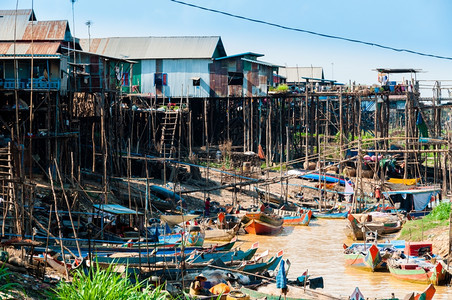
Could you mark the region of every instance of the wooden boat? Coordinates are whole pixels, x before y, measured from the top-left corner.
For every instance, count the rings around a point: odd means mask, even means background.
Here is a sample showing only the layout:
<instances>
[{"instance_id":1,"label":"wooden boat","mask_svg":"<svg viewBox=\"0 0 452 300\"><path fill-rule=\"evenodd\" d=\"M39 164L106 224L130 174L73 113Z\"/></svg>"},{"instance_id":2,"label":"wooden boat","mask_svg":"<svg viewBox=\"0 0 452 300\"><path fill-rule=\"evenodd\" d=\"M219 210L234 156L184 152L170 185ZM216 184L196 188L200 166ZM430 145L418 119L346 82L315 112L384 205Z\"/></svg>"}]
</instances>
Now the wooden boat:
<instances>
[{"instance_id":1,"label":"wooden boat","mask_svg":"<svg viewBox=\"0 0 452 300\"><path fill-rule=\"evenodd\" d=\"M312 211L310 210L308 210L301 214L297 216L287 215L286 214L283 218L283 224L286 225L297 225L308 226L310 222L312 215Z\"/></svg>"},{"instance_id":2,"label":"wooden boat","mask_svg":"<svg viewBox=\"0 0 452 300\"><path fill-rule=\"evenodd\" d=\"M96 253L93 260L103 264L109 264L114 263L120 265L144 265L149 264L154 265L160 263L169 263L173 264L181 261L182 257L180 248L170 249L148 249L144 248L138 252L120 253L122 252L100 254L102 253ZM213 259L224 258L224 262L245 259L249 259L253 256L257 249L257 248L249 249L253 251L246 252L242 251L218 251L218 249L225 249L220 247L218 248L188 248L184 250L185 259L191 263L203 263ZM229 244L225 247L229 248Z\"/></svg>"},{"instance_id":3,"label":"wooden boat","mask_svg":"<svg viewBox=\"0 0 452 300\"><path fill-rule=\"evenodd\" d=\"M387 271L387 259L391 257L392 253L396 251L395 247L389 243L376 244L364 243L354 243L349 247L344 250L345 263L350 266L374 272L375 271Z\"/></svg>"},{"instance_id":4,"label":"wooden boat","mask_svg":"<svg viewBox=\"0 0 452 300\"><path fill-rule=\"evenodd\" d=\"M172 227L178 224L185 222L187 222L195 218L199 217L199 215L191 214L184 214L186 215L180 214L175 214L171 215L161 215L160 218L162 220L167 223L168 223L168 225Z\"/></svg>"},{"instance_id":5,"label":"wooden boat","mask_svg":"<svg viewBox=\"0 0 452 300\"><path fill-rule=\"evenodd\" d=\"M220 229L215 226L210 226L204 227L205 240L220 241L230 241L236 236L238 231L241 227L237 224L234 228L230 229Z\"/></svg>"},{"instance_id":6,"label":"wooden boat","mask_svg":"<svg viewBox=\"0 0 452 300\"><path fill-rule=\"evenodd\" d=\"M144 251L140 253L121 253L122 256L112 255L106 256L96 255L93 259L94 262L104 265L114 264L121 265L135 266L140 265L155 265L159 263L169 263L173 264L180 263L182 256L180 255L154 255L151 250L148 255L147 252Z\"/></svg>"},{"instance_id":7,"label":"wooden boat","mask_svg":"<svg viewBox=\"0 0 452 300\"><path fill-rule=\"evenodd\" d=\"M262 212L252 212L247 214L242 218L242 222L244 225L245 231L250 234L262 235L269 234L274 234L278 233L282 230L283 220L282 218L276 216L272 216Z\"/></svg>"},{"instance_id":8,"label":"wooden boat","mask_svg":"<svg viewBox=\"0 0 452 300\"><path fill-rule=\"evenodd\" d=\"M196 253L194 252L186 259L187 263L194 264L204 263L208 262L212 260L220 260L224 262L239 261L245 260L249 260L256 254L257 248L253 247L246 251L239 250L235 251L220 252L206 253L200 252L202 253Z\"/></svg>"},{"instance_id":9,"label":"wooden boat","mask_svg":"<svg viewBox=\"0 0 452 300\"><path fill-rule=\"evenodd\" d=\"M274 271L279 264L281 260L283 255L283 251L279 251L276 256L271 257L267 262L260 262L258 261L262 259L260 258L256 259L256 261L252 262L245 262L240 265L237 269L248 273L258 273L269 270ZM265 254L261 256L263 257L267 256ZM267 253L268 255L268 251L266 251Z\"/></svg>"},{"instance_id":10,"label":"wooden boat","mask_svg":"<svg viewBox=\"0 0 452 300\"><path fill-rule=\"evenodd\" d=\"M347 180L344 176L335 174L329 174L327 173L321 174L313 172L314 173L303 174L299 176L299 178L312 181L317 181L331 183L338 183L341 185L345 185L346 180Z\"/></svg>"},{"instance_id":11,"label":"wooden boat","mask_svg":"<svg viewBox=\"0 0 452 300\"><path fill-rule=\"evenodd\" d=\"M244 295L244 296L248 295L252 299L283 300L281 299L290 300L297 300L320 299L339 299L339 298L331 296L325 293L309 289L305 289L291 286L290 285L288 294L285 296L281 294L281 289L277 289L275 284L270 284L262 288L263 287L259 287L258 290L247 287L241 287L240 290Z\"/></svg>"},{"instance_id":12,"label":"wooden boat","mask_svg":"<svg viewBox=\"0 0 452 300\"><path fill-rule=\"evenodd\" d=\"M283 224L288 225L299 225L308 226L312 216L312 211L308 209L308 210L303 211L302 209L298 209L298 211L293 211L281 209L269 209L269 210L272 214L277 215L283 218Z\"/></svg>"},{"instance_id":13,"label":"wooden boat","mask_svg":"<svg viewBox=\"0 0 452 300\"><path fill-rule=\"evenodd\" d=\"M402 224L400 220L392 220L384 222L366 222L360 223L351 213L348 216L349 223L346 228L346 235L355 240L363 240L366 232L375 232L379 235L394 233L398 231L402 228Z\"/></svg>"},{"instance_id":14,"label":"wooden boat","mask_svg":"<svg viewBox=\"0 0 452 300\"><path fill-rule=\"evenodd\" d=\"M265 203L269 202L274 204L278 206L278 207L284 204L284 198L280 195L274 193L268 192L262 189L255 187L255 191L256 191L258 195L260 200Z\"/></svg>"},{"instance_id":15,"label":"wooden boat","mask_svg":"<svg viewBox=\"0 0 452 300\"><path fill-rule=\"evenodd\" d=\"M436 290L433 284L430 284L422 293L414 295L414 300L432 300L435 294Z\"/></svg>"},{"instance_id":16,"label":"wooden boat","mask_svg":"<svg viewBox=\"0 0 452 300\"><path fill-rule=\"evenodd\" d=\"M160 235L158 238L160 243L172 243L177 244L184 243L184 245L189 247L192 246L196 246L200 247L203 245L205 237L204 231L202 231L200 227L196 225L188 227L188 231L184 232L175 233L164 235Z\"/></svg>"},{"instance_id":17,"label":"wooden boat","mask_svg":"<svg viewBox=\"0 0 452 300\"><path fill-rule=\"evenodd\" d=\"M444 283L445 279L446 271L442 262L441 261L437 262L429 261L421 258L397 259L393 258L388 260L388 267L390 272L392 276L398 279L418 283L440 285Z\"/></svg>"},{"instance_id":18,"label":"wooden boat","mask_svg":"<svg viewBox=\"0 0 452 300\"><path fill-rule=\"evenodd\" d=\"M185 205L185 200L176 193L174 191L155 185L150 185L149 187L150 193L154 195L163 200L169 200L173 201L176 205L179 204Z\"/></svg>"},{"instance_id":19,"label":"wooden boat","mask_svg":"<svg viewBox=\"0 0 452 300\"><path fill-rule=\"evenodd\" d=\"M342 212L335 212L331 211L319 212L314 211L312 217L314 218L333 219L346 219L349 214L349 212L348 211Z\"/></svg>"}]
</instances>

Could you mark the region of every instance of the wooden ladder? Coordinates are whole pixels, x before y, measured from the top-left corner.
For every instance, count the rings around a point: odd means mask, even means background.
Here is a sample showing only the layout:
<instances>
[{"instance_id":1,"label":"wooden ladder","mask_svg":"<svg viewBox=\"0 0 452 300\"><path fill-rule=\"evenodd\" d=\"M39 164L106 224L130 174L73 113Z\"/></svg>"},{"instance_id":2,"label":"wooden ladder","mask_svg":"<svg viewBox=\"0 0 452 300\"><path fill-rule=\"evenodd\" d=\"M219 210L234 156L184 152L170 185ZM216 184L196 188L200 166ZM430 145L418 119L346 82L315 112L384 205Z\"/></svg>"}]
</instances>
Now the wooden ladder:
<instances>
[{"instance_id":1,"label":"wooden ladder","mask_svg":"<svg viewBox=\"0 0 452 300\"><path fill-rule=\"evenodd\" d=\"M161 139L160 148L160 156L166 158L172 158L176 151L175 146L175 141L176 131L179 119L179 111L166 111L163 119Z\"/></svg>"},{"instance_id":2,"label":"wooden ladder","mask_svg":"<svg viewBox=\"0 0 452 300\"><path fill-rule=\"evenodd\" d=\"M7 147L0 148L0 196L2 199L0 206L1 210L0 223L0 234L4 235L6 231L9 232L12 227L11 224L5 224L9 222L3 218L6 217L8 220L8 213L12 208L13 190L13 185L11 181L13 177L13 170L11 148L9 143Z\"/></svg>"}]
</instances>

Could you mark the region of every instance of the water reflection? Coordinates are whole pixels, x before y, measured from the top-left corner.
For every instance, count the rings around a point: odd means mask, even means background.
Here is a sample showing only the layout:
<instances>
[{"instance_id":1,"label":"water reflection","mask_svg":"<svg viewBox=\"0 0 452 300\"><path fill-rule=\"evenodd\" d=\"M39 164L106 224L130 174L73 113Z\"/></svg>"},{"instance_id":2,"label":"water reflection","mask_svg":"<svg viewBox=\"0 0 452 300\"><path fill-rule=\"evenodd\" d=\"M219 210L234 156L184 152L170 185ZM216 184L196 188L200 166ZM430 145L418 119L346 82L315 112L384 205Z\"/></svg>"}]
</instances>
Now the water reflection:
<instances>
[{"instance_id":1,"label":"water reflection","mask_svg":"<svg viewBox=\"0 0 452 300\"><path fill-rule=\"evenodd\" d=\"M254 242L259 241L259 252L269 249L271 256L280 250L284 250L284 258L290 260L292 264L288 277L293 280L307 270L313 276L323 276L325 284L324 291L336 296L350 296L357 285L366 298L390 298L393 292L396 297L403 298L407 294L414 291L419 292L423 291L426 287L425 285L405 282L394 279L389 272L377 272L373 273L359 270L345 265L343 257L343 243L350 245L353 241L345 238L344 229L347 220L333 220L317 219L307 227L301 226L284 228L281 234L277 236L261 236L251 235L239 236L243 242L241 248L247 248ZM437 287L436 299L452 299L452 289L447 287ZM390 236L388 240L394 238Z\"/></svg>"}]
</instances>

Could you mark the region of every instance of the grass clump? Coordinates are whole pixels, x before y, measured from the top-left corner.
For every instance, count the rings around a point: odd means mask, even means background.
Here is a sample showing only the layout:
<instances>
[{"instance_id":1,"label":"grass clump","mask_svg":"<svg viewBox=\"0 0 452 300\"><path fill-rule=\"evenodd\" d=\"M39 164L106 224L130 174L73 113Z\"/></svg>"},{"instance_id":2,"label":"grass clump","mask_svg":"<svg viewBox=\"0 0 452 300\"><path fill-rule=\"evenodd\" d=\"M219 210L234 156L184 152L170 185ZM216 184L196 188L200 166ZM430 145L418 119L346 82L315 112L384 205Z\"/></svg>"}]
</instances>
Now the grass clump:
<instances>
[{"instance_id":1,"label":"grass clump","mask_svg":"<svg viewBox=\"0 0 452 300\"><path fill-rule=\"evenodd\" d=\"M111 265L105 269L101 269L97 264L94 268L90 268L86 274L83 270L77 270L74 274L72 282L68 283L62 281L54 290L55 295L54 299L79 300L93 300L97 299L108 300L139 300L143 299L160 300L171 298L168 292L162 290L162 286L152 290L151 286L147 285L143 282L136 281L136 283L132 283L128 278L128 273L122 274L114 271L115 266Z\"/></svg>"},{"instance_id":2,"label":"grass clump","mask_svg":"<svg viewBox=\"0 0 452 300\"><path fill-rule=\"evenodd\" d=\"M432 212L423 218L422 219L409 221L405 223L401 231L400 239L403 239L413 241L422 241L424 238L424 232L434 228L448 226L449 224L449 217L451 209L449 202L443 202L433 209Z\"/></svg>"},{"instance_id":3,"label":"grass clump","mask_svg":"<svg viewBox=\"0 0 452 300\"><path fill-rule=\"evenodd\" d=\"M13 296L13 292L18 290L22 290L21 285L10 281L10 277L12 273L2 264L0 267L0 299L4 299L4 298L8 299L8 296Z\"/></svg>"}]
</instances>

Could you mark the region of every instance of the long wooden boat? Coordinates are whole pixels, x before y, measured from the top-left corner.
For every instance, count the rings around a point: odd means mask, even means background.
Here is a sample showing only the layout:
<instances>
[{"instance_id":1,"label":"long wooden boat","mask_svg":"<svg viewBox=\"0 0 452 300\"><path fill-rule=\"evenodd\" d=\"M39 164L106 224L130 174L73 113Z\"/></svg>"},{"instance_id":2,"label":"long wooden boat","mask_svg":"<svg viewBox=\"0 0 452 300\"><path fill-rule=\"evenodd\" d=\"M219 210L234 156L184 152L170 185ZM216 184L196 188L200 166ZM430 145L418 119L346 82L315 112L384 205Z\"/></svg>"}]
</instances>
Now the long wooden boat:
<instances>
[{"instance_id":1,"label":"long wooden boat","mask_svg":"<svg viewBox=\"0 0 452 300\"><path fill-rule=\"evenodd\" d=\"M344 185L347 180L344 176L335 174L327 174L329 173L321 174L317 173L313 173L303 174L299 176L299 178L312 181L318 181L330 183L339 183L340 185Z\"/></svg>"},{"instance_id":2,"label":"long wooden boat","mask_svg":"<svg viewBox=\"0 0 452 300\"><path fill-rule=\"evenodd\" d=\"M167 223L168 223L169 226L174 226L183 222L187 222L195 218L199 217L199 215L191 214L184 214L186 215L180 214L174 214L172 215L161 215L160 218L162 220Z\"/></svg>"},{"instance_id":3,"label":"long wooden boat","mask_svg":"<svg viewBox=\"0 0 452 300\"><path fill-rule=\"evenodd\" d=\"M269 270L272 271L276 269L276 268L279 264L282 258L282 251L279 251L277 255L272 257L266 262L261 262L249 263L245 262L236 269L249 273L258 273Z\"/></svg>"},{"instance_id":4,"label":"long wooden boat","mask_svg":"<svg viewBox=\"0 0 452 300\"><path fill-rule=\"evenodd\" d=\"M436 292L436 290L433 284L430 284L423 292L418 294L417 292L415 296L414 295L414 300L432 300Z\"/></svg>"},{"instance_id":5,"label":"long wooden boat","mask_svg":"<svg viewBox=\"0 0 452 300\"><path fill-rule=\"evenodd\" d=\"M258 195L260 200L265 203L268 202L272 203L278 206L280 206L284 204L284 198L280 195L274 193L268 192L262 189L255 187L255 191L256 191Z\"/></svg>"},{"instance_id":6,"label":"long wooden boat","mask_svg":"<svg viewBox=\"0 0 452 300\"><path fill-rule=\"evenodd\" d=\"M334 219L346 219L349 214L348 210L344 212L313 212L313 218Z\"/></svg>"},{"instance_id":7,"label":"long wooden boat","mask_svg":"<svg viewBox=\"0 0 452 300\"><path fill-rule=\"evenodd\" d=\"M438 262L434 263L420 258L411 258L407 261L406 259L392 259L388 260L388 267L390 272L392 276L398 279L412 282L417 283L440 285L444 283L445 279L446 271L444 267L442 262Z\"/></svg>"},{"instance_id":8,"label":"long wooden boat","mask_svg":"<svg viewBox=\"0 0 452 300\"><path fill-rule=\"evenodd\" d=\"M220 252L206 253L193 253L186 259L187 263L196 264L208 262L212 260L220 260L223 262L250 260L255 254L258 248L252 248L246 251L239 250L237 251Z\"/></svg>"},{"instance_id":9,"label":"long wooden boat","mask_svg":"<svg viewBox=\"0 0 452 300\"><path fill-rule=\"evenodd\" d=\"M313 214L311 210L299 211L291 211L280 209L271 209L272 213L282 217L283 219L283 224L286 225L297 225L308 226Z\"/></svg>"},{"instance_id":10,"label":"long wooden boat","mask_svg":"<svg viewBox=\"0 0 452 300\"><path fill-rule=\"evenodd\" d=\"M172 251L162 252L158 255L156 251L144 251L129 253L121 253L107 254L103 255L99 253L92 259L102 264L109 264L114 263L120 265L137 265L141 264L145 265L147 264L154 265L160 263L167 263L174 264L180 262L182 258L181 252ZM253 248L247 251L222 251L222 252L210 250L211 251L200 251L191 249L184 252L186 261L191 264L196 264L205 263L211 260L221 259L224 263L229 262L247 260L251 259L257 250L257 248Z\"/></svg>"},{"instance_id":11,"label":"long wooden boat","mask_svg":"<svg viewBox=\"0 0 452 300\"><path fill-rule=\"evenodd\" d=\"M344 250L344 256L346 265L374 272L375 271L387 271L387 261L396 250L396 248L392 244L388 243L375 244L365 243L354 243L349 247Z\"/></svg>"},{"instance_id":12,"label":"long wooden boat","mask_svg":"<svg viewBox=\"0 0 452 300\"><path fill-rule=\"evenodd\" d=\"M179 244L183 242L186 246L196 246L200 247L204 244L205 235L199 226L190 226L187 232L183 232L164 235L158 237L160 243L172 243Z\"/></svg>"},{"instance_id":13,"label":"long wooden boat","mask_svg":"<svg viewBox=\"0 0 452 300\"><path fill-rule=\"evenodd\" d=\"M238 231L240 228L239 224L238 224L231 229L221 229L214 227L207 227L204 229L205 239L204 237L205 240L218 241L230 241L236 236Z\"/></svg>"},{"instance_id":14,"label":"long wooden boat","mask_svg":"<svg viewBox=\"0 0 452 300\"><path fill-rule=\"evenodd\" d=\"M261 212L248 213L242 218L242 222L244 225L245 231L250 234L263 235L267 235L279 233L282 229L283 223L283 219L277 216L271 216L265 213Z\"/></svg>"},{"instance_id":15,"label":"long wooden boat","mask_svg":"<svg viewBox=\"0 0 452 300\"><path fill-rule=\"evenodd\" d=\"M377 222L368 222L360 223L351 213L348 216L349 223L346 228L346 234L351 238L355 240L363 240L366 232L375 232L379 235L394 233L398 231L402 228L402 224L400 220L395 221Z\"/></svg>"},{"instance_id":16,"label":"long wooden boat","mask_svg":"<svg viewBox=\"0 0 452 300\"><path fill-rule=\"evenodd\" d=\"M316 291L315 290L299 288L291 286L289 288L289 295L285 296L281 294L281 289L277 289L275 284L271 284L267 286L269 291L260 291L246 287L241 287L240 290L244 295L242 296L246 297L246 295L253 299L281 300L283 299L288 300L300 300L323 299L332 299L337 300L342 298L335 297L322 292ZM246 298L239 298L244 299Z\"/></svg>"},{"instance_id":17,"label":"long wooden boat","mask_svg":"<svg viewBox=\"0 0 452 300\"><path fill-rule=\"evenodd\" d=\"M287 215L283 217L283 224L286 225L297 225L308 226L312 217L312 211L310 210L308 210L302 214L298 216L293 216Z\"/></svg>"}]
</instances>

